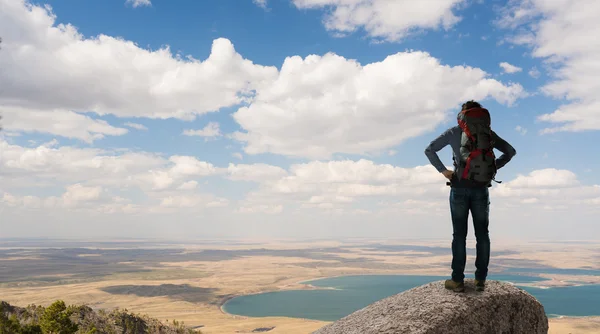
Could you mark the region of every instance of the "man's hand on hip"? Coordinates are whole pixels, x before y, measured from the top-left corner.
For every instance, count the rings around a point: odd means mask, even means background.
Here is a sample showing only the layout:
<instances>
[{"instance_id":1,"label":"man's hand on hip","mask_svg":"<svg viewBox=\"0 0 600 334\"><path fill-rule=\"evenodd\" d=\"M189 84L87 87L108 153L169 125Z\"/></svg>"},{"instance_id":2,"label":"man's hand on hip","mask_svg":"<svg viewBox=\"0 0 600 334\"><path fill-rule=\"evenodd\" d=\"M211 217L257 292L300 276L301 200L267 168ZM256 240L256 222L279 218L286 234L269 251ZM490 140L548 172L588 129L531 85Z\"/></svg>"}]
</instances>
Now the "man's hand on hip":
<instances>
[{"instance_id":1,"label":"man's hand on hip","mask_svg":"<svg viewBox=\"0 0 600 334\"><path fill-rule=\"evenodd\" d=\"M449 180L453 179L452 178L452 176L454 172L450 170L446 170L441 173L445 176L443 177L445 177Z\"/></svg>"}]
</instances>

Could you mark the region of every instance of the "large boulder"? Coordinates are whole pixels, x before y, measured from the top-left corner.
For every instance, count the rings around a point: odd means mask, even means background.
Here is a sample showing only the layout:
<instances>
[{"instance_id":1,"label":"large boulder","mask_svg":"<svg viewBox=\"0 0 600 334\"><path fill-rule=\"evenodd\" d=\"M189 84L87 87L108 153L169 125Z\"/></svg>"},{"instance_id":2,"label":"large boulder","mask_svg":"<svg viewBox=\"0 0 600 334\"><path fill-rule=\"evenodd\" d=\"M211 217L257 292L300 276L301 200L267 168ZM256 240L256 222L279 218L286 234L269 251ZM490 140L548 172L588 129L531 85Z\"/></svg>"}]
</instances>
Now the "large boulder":
<instances>
[{"instance_id":1,"label":"large boulder","mask_svg":"<svg viewBox=\"0 0 600 334\"><path fill-rule=\"evenodd\" d=\"M459 293L444 289L444 281L433 282L378 301L314 332L314 334L457 334L485 334L489 333L508 334L527 334L548 333L548 320L543 307L533 296L511 284L497 281L488 281L484 292L476 292L472 280L465 280L466 292Z\"/></svg>"}]
</instances>

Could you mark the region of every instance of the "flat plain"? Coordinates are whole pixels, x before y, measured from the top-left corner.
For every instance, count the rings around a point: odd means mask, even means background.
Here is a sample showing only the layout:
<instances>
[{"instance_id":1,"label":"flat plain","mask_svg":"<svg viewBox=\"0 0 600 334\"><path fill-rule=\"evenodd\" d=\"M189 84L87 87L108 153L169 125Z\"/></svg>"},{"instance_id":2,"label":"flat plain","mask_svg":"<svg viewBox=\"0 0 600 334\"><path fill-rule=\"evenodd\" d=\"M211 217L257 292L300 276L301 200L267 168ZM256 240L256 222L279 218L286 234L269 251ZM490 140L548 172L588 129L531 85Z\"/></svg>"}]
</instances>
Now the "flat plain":
<instances>
[{"instance_id":1,"label":"flat plain","mask_svg":"<svg viewBox=\"0 0 600 334\"><path fill-rule=\"evenodd\" d=\"M303 319L275 317L254 318L227 314L222 309L223 303L233 297L247 294L294 289L315 289L310 285L299 283L311 279L348 275L377 274L448 275L451 257L449 240L363 240L341 241L328 240L312 241L280 240L275 241L247 240L226 241L206 240L179 242L165 242L142 240L107 241L29 240L0 240L0 299L19 306L32 304L47 305L59 298L70 304L85 304L95 308L124 308L137 313L146 314L164 321L176 319L207 334L248 333L258 329L271 329L267 333L305 334L322 327L326 322ZM490 269L491 273L524 268L547 272L538 275L550 279L534 284L553 286L580 284L600 284L600 275L573 274L579 270L600 270L600 242L512 242L494 241ZM563 317L550 319L550 333L600 333L600 317ZM474 242L468 244L468 272L473 272Z\"/></svg>"}]
</instances>

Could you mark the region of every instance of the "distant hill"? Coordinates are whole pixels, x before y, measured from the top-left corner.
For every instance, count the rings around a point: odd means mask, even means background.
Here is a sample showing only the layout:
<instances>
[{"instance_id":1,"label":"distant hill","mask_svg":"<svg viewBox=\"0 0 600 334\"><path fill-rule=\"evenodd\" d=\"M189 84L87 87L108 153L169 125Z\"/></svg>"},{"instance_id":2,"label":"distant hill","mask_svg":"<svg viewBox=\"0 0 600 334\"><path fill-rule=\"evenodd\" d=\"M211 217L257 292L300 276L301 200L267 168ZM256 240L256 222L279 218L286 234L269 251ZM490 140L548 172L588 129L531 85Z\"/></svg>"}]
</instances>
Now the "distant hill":
<instances>
[{"instance_id":1,"label":"distant hill","mask_svg":"<svg viewBox=\"0 0 600 334\"><path fill-rule=\"evenodd\" d=\"M157 320L144 315L133 314L126 310L115 310L108 312L104 310L96 311L85 305L73 305L67 306L63 301L59 300L47 307L31 305L24 308L11 305L5 302L0 302L0 334L106 334L141 334L145 333L156 334L201 334L201 331L186 328L183 323L175 320L170 324L164 324Z\"/></svg>"}]
</instances>

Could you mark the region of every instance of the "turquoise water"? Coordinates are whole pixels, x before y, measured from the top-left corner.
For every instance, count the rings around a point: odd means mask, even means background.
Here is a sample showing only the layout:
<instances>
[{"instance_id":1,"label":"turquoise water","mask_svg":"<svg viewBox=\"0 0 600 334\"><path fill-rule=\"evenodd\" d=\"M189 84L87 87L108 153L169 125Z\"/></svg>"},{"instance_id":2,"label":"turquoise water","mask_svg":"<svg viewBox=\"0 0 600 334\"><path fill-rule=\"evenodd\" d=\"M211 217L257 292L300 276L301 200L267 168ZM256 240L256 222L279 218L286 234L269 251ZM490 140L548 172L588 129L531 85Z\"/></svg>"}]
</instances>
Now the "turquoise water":
<instances>
[{"instance_id":1,"label":"turquoise water","mask_svg":"<svg viewBox=\"0 0 600 334\"><path fill-rule=\"evenodd\" d=\"M503 271L508 273L541 274L550 274L573 275L583 275L600 276L600 270L590 269L578 269L572 268L574 269L564 268L508 268Z\"/></svg>"},{"instance_id":2,"label":"turquoise water","mask_svg":"<svg viewBox=\"0 0 600 334\"><path fill-rule=\"evenodd\" d=\"M584 286L561 287L546 289L527 287L521 287L539 300L542 304L548 316L552 317L560 315L569 316L596 316L600 315L600 285L582 285Z\"/></svg>"},{"instance_id":3,"label":"turquoise water","mask_svg":"<svg viewBox=\"0 0 600 334\"><path fill-rule=\"evenodd\" d=\"M430 282L445 279L446 277L436 276L379 275L366 275L362 276L347 276L304 282L314 286L334 289L318 290L302 290L282 291L237 297L227 302L224 306L226 312L233 314L256 317L275 316L302 318L329 321L335 321L378 300ZM525 287L521 287L537 298L544 305L546 312L549 316L559 315L580 316L600 315L600 285L587 285L589 286L567 287L545 289ZM489 279L513 282L514 284L542 281L543 278L518 275L492 275Z\"/></svg>"}]
</instances>

